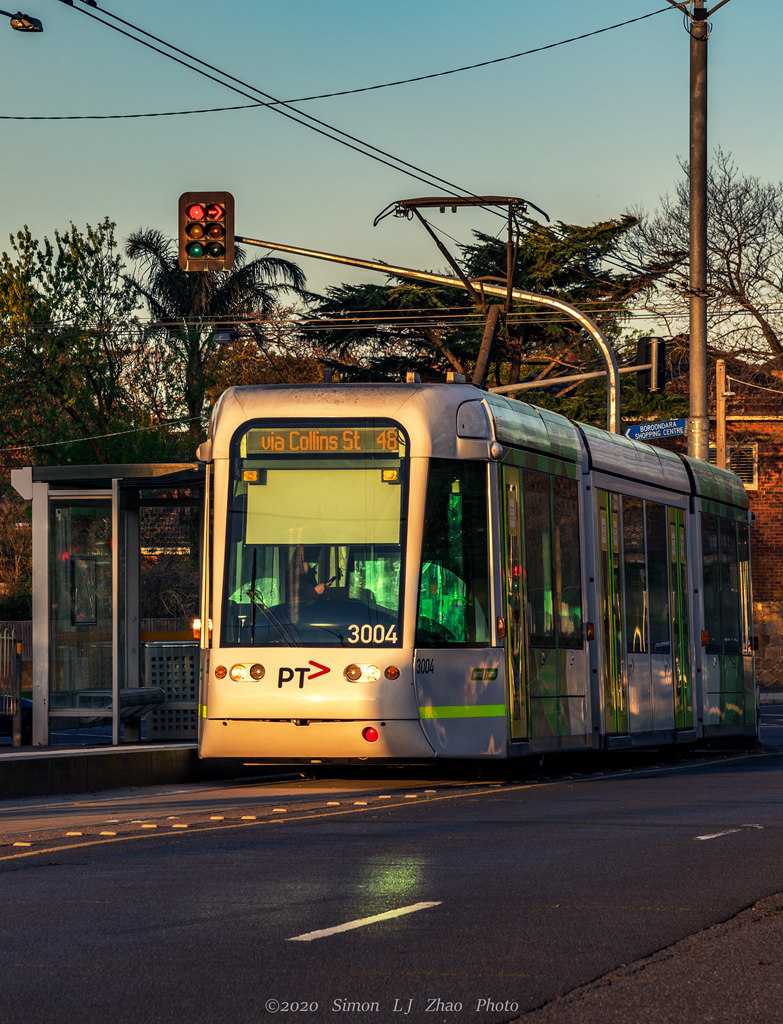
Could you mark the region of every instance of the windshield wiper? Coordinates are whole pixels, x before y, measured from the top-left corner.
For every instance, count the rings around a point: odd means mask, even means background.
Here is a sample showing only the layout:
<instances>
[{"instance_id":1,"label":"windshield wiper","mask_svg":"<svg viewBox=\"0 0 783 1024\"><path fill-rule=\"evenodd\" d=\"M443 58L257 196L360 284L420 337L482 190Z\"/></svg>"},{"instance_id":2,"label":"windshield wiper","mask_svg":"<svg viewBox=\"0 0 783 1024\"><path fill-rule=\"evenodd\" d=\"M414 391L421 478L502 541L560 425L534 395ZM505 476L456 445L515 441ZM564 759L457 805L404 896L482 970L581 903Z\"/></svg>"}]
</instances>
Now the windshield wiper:
<instances>
[{"instance_id":1,"label":"windshield wiper","mask_svg":"<svg viewBox=\"0 0 783 1024\"><path fill-rule=\"evenodd\" d=\"M291 646L300 646L299 642L288 632L280 621L265 603L260 593L256 591L256 548L253 553L251 586L246 595L251 599L251 643L255 643L255 609L258 607L271 625L275 628L284 641Z\"/></svg>"}]
</instances>

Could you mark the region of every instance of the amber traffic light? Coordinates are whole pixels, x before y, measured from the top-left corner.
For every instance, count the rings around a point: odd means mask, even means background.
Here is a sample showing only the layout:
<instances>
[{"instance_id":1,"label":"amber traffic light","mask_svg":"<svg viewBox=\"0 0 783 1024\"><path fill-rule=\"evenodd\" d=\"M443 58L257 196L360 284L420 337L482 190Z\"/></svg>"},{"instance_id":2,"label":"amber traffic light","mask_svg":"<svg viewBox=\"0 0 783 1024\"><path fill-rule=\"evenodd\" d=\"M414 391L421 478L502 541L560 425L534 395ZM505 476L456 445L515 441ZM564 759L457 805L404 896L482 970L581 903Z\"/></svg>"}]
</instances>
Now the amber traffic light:
<instances>
[{"instance_id":1,"label":"amber traffic light","mask_svg":"<svg viewBox=\"0 0 783 1024\"><path fill-rule=\"evenodd\" d=\"M186 192L179 199L178 239L179 247L179 266L187 271L219 271L231 269L234 262L234 198L229 192Z\"/></svg>"}]
</instances>

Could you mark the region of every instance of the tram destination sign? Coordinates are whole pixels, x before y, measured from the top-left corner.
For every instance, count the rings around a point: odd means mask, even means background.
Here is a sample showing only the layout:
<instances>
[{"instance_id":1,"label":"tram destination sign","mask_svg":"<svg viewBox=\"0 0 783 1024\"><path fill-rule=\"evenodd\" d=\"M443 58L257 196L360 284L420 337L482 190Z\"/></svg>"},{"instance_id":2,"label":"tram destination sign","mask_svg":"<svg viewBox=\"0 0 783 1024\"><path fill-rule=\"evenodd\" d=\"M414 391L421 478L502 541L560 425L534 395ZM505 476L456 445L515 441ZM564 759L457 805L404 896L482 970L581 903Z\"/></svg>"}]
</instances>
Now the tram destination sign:
<instances>
[{"instance_id":1,"label":"tram destination sign","mask_svg":"<svg viewBox=\"0 0 783 1024\"><path fill-rule=\"evenodd\" d=\"M372 427L339 425L327 427L306 425L296 426L251 428L246 434L247 455L270 454L302 455L325 454L365 454L369 453L398 454L401 445L397 427L378 425Z\"/></svg>"},{"instance_id":2,"label":"tram destination sign","mask_svg":"<svg viewBox=\"0 0 783 1024\"><path fill-rule=\"evenodd\" d=\"M671 420L630 426L625 431L625 436L632 440L639 441L648 441L662 438L687 434L687 419L682 419Z\"/></svg>"}]
</instances>

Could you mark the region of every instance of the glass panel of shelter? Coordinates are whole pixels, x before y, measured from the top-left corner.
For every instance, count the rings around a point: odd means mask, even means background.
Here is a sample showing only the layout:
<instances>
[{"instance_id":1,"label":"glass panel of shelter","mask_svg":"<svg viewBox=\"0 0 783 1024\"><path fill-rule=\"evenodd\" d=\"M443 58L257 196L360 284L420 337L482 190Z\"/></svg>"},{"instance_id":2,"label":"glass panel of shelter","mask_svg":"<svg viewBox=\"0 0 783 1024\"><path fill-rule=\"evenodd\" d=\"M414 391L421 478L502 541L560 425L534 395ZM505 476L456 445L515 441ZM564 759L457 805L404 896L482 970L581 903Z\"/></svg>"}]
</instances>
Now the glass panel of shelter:
<instances>
[{"instance_id":1,"label":"glass panel of shelter","mask_svg":"<svg viewBox=\"0 0 783 1024\"><path fill-rule=\"evenodd\" d=\"M50 648L49 703L51 728L76 727L80 719L111 716L112 702L112 628L113 606L112 575L112 504L110 500L79 500L73 502L55 501L50 502Z\"/></svg>"}]
</instances>

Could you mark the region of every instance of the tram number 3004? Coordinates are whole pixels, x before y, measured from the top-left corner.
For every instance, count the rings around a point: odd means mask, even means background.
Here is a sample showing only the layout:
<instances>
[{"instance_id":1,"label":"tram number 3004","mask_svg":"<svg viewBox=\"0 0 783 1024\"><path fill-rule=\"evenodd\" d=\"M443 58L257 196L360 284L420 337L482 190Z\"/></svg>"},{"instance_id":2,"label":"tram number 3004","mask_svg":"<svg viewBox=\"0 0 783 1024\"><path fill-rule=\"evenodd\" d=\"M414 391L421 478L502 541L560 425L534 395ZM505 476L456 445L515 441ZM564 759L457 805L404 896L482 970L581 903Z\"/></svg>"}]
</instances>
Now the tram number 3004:
<instances>
[{"instance_id":1,"label":"tram number 3004","mask_svg":"<svg viewBox=\"0 0 783 1024\"><path fill-rule=\"evenodd\" d=\"M356 624L352 624L348 627L349 631L348 642L352 644L361 644L367 646L374 644L397 644L397 629L395 625L386 626L382 624L371 625L367 624L360 626Z\"/></svg>"}]
</instances>

